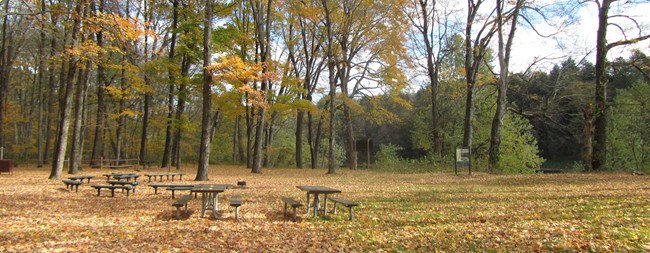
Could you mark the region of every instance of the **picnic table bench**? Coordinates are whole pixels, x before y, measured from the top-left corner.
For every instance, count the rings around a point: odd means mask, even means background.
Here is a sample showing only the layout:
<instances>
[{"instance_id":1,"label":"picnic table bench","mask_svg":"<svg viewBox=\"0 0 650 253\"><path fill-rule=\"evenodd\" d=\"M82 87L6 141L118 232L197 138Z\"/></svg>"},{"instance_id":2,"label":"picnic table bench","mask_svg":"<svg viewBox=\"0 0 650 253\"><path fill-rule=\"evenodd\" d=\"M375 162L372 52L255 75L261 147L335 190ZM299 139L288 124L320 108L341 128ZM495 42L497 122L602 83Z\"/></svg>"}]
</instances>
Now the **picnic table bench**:
<instances>
[{"instance_id":1,"label":"picnic table bench","mask_svg":"<svg viewBox=\"0 0 650 253\"><path fill-rule=\"evenodd\" d=\"M190 191L192 190L194 186L192 185L190 186L175 186L167 187L166 191L167 190L168 190L172 192L172 199L176 198L175 197L175 191Z\"/></svg>"},{"instance_id":2,"label":"picnic table bench","mask_svg":"<svg viewBox=\"0 0 650 253\"><path fill-rule=\"evenodd\" d=\"M126 190L127 192L127 198L129 195L130 191L135 189L135 187L128 185L91 185L91 187L97 189L98 193L97 197L98 196L100 196L100 192L102 188L110 189L111 191L111 196L114 197L114 193L115 189L122 189L123 191Z\"/></svg>"},{"instance_id":3,"label":"picnic table bench","mask_svg":"<svg viewBox=\"0 0 650 253\"><path fill-rule=\"evenodd\" d=\"M95 176L91 176L89 175L87 176L76 176L68 177L68 179L73 180L78 180L82 182L83 182L84 178L85 179L90 183L90 179L95 178Z\"/></svg>"},{"instance_id":4,"label":"picnic table bench","mask_svg":"<svg viewBox=\"0 0 650 253\"><path fill-rule=\"evenodd\" d=\"M122 179L126 179L126 181L130 181L130 179L134 179L136 182L139 176L140 175L133 173L112 173L108 174L103 174L103 176L105 176L107 181L110 180L111 177L119 181Z\"/></svg>"},{"instance_id":5,"label":"picnic table bench","mask_svg":"<svg viewBox=\"0 0 650 253\"><path fill-rule=\"evenodd\" d=\"M171 175L171 179L173 183L175 176L179 176L179 180L182 180L182 175L183 177L184 173L151 173L149 174L145 174L143 175L148 177L148 182L152 182L151 181L152 176L155 182L157 177L159 177L160 180L161 182L166 175L167 180L169 180Z\"/></svg>"},{"instance_id":6,"label":"picnic table bench","mask_svg":"<svg viewBox=\"0 0 650 253\"><path fill-rule=\"evenodd\" d=\"M299 207L303 206L303 204L296 200L292 198L288 197L282 197L281 199L284 203L284 214L286 217L287 213L287 208L289 204L293 209L293 214L292 219L295 223L296 219L296 208Z\"/></svg>"},{"instance_id":7,"label":"picnic table bench","mask_svg":"<svg viewBox=\"0 0 650 253\"><path fill-rule=\"evenodd\" d=\"M239 214L238 210L241 205L241 196L239 195L235 195L230 198L230 206L235 207L235 219L238 220Z\"/></svg>"},{"instance_id":8,"label":"picnic table bench","mask_svg":"<svg viewBox=\"0 0 650 253\"><path fill-rule=\"evenodd\" d=\"M337 208L337 203L342 205L348 208L349 210L349 220L352 221L353 219L353 212L352 208L359 205L357 204L359 203L352 202L352 201L339 198L335 197L328 197L329 200L333 202L334 206L333 212L336 214Z\"/></svg>"},{"instance_id":9,"label":"picnic table bench","mask_svg":"<svg viewBox=\"0 0 650 253\"><path fill-rule=\"evenodd\" d=\"M155 188L154 189L154 194L157 194L157 188L160 187L166 188L171 187L192 187L195 185L189 185L171 184L150 184L147 186Z\"/></svg>"},{"instance_id":10,"label":"picnic table bench","mask_svg":"<svg viewBox=\"0 0 650 253\"><path fill-rule=\"evenodd\" d=\"M105 183L112 185L128 186L132 186L133 187L133 191L135 194L136 186L139 185L139 182L135 181L131 182L132 181L108 181Z\"/></svg>"},{"instance_id":11,"label":"picnic table bench","mask_svg":"<svg viewBox=\"0 0 650 253\"><path fill-rule=\"evenodd\" d=\"M180 198L173 203L172 202L172 206L176 207L176 218L177 220L180 219L180 208L184 206L185 210L184 211L186 215L188 211L188 202L193 198L191 194L187 195L185 195Z\"/></svg>"},{"instance_id":12,"label":"picnic table bench","mask_svg":"<svg viewBox=\"0 0 650 253\"><path fill-rule=\"evenodd\" d=\"M82 181L78 181L74 180L65 179L61 181L66 185L66 190L67 188L70 192L73 188L73 187L75 188L75 192L78 192L78 186L84 183Z\"/></svg>"}]
</instances>

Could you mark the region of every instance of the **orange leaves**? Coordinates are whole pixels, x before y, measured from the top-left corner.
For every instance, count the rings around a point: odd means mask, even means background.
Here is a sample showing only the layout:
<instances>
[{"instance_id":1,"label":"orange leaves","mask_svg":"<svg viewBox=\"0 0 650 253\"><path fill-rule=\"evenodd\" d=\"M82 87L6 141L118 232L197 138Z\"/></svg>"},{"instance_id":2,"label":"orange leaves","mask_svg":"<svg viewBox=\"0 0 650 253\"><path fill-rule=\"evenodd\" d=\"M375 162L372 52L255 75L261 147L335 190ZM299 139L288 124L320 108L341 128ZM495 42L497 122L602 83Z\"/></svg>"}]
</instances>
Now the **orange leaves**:
<instances>
[{"instance_id":1,"label":"orange leaves","mask_svg":"<svg viewBox=\"0 0 650 253\"><path fill-rule=\"evenodd\" d=\"M0 200L0 251L14 252L123 251L164 252L483 252L544 252L548 251L643 252L650 250L650 242L647 192L650 178L618 174L584 174L505 176L478 174L468 177L458 177L450 173L402 174L375 172L371 170L339 170L338 174L326 176L324 170L270 169L258 175L243 167L215 165L210 168L214 183L232 183L245 179L249 188L228 190L219 196L220 220L200 218L200 200L189 202L189 216L175 221L170 192L160 191L156 195L146 182L138 186L136 193L128 197L116 192L116 197L96 196L96 191L83 184L77 193L67 191L61 182L46 179L49 171L22 164L13 176L0 175ZM299 221L295 223L283 217L280 196L292 196L304 203L305 194L294 187L298 184L324 185L341 189L343 196L361 203L355 210L355 221L347 221L347 210L343 208L333 215L330 202L327 219L306 217L304 208L298 210ZM234 220L234 210L228 206L228 199L235 194L241 195L243 201L238 222ZM113 171L89 169L81 173L98 176L90 184L99 183L101 175ZM178 184L192 183L195 166L181 168L188 176Z\"/></svg>"},{"instance_id":2,"label":"orange leaves","mask_svg":"<svg viewBox=\"0 0 650 253\"><path fill-rule=\"evenodd\" d=\"M262 64L252 64L246 63L240 58L236 56L227 56L220 59L220 62L207 67L213 76L213 80L220 82L227 82L238 87L252 82L264 80L266 78L262 74Z\"/></svg>"}]
</instances>

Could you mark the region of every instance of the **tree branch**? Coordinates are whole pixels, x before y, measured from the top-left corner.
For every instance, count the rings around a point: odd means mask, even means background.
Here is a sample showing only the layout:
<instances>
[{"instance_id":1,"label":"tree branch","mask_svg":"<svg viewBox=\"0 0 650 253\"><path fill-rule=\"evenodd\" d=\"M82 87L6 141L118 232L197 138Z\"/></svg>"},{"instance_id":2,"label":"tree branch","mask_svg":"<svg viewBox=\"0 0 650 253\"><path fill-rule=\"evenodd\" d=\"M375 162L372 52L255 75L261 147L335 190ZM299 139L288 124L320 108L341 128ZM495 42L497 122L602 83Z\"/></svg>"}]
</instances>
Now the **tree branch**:
<instances>
[{"instance_id":1,"label":"tree branch","mask_svg":"<svg viewBox=\"0 0 650 253\"><path fill-rule=\"evenodd\" d=\"M611 43L607 45L607 50L609 50L615 47L626 45L634 44L647 39L650 38L650 34L646 34L648 35L641 36L633 39L625 40L623 40Z\"/></svg>"}]
</instances>

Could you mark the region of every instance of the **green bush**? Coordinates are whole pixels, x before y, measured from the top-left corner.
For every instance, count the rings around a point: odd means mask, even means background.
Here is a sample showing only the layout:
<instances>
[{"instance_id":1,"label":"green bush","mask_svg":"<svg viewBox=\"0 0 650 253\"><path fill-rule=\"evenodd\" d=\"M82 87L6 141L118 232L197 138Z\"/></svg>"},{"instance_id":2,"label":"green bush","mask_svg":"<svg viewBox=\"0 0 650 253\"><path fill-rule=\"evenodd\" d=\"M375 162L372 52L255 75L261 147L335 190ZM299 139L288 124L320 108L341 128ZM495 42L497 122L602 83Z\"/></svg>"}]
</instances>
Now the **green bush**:
<instances>
[{"instance_id":1,"label":"green bush","mask_svg":"<svg viewBox=\"0 0 650 253\"><path fill-rule=\"evenodd\" d=\"M608 167L616 170L641 171L650 172L650 131L647 126L650 125L650 86L645 83L638 83L627 89L618 91L618 95L615 97L614 104L610 111L610 122L608 126L608 139L609 143L608 148Z\"/></svg>"}]
</instances>

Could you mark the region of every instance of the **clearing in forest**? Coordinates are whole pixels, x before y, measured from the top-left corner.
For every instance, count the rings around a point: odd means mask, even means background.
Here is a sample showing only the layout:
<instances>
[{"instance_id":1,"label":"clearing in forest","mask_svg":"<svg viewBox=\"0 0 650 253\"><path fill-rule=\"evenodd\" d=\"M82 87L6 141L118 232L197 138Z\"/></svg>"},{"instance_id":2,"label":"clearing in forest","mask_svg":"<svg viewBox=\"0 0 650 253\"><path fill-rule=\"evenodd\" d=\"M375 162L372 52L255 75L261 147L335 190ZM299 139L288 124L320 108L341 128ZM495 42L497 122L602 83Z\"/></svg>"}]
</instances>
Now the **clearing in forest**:
<instances>
[{"instance_id":1,"label":"clearing in forest","mask_svg":"<svg viewBox=\"0 0 650 253\"><path fill-rule=\"evenodd\" d=\"M78 192L68 191L61 180L48 180L49 171L28 166L17 167L13 175L0 175L0 251L14 252L57 251L135 252L170 251L193 252L367 252L371 251L454 252L503 250L508 251L627 251L650 252L650 177L619 174L496 175L455 176L451 173L395 174L364 170L352 171L340 169L336 175L325 175L325 170L293 169L265 169L263 174L252 174L248 168L232 166L211 166L209 184L236 184L238 180L245 180L248 188L227 190L220 195L219 208L222 212L219 220L200 216L200 198L189 202L189 214L176 221L171 192L159 189L157 195L142 176L136 191L127 196L116 190L115 197L103 192L100 197L88 184L81 185ZM353 221L348 221L347 209L339 207L338 214L329 214L327 219L306 217L306 207L299 208L297 223L282 215L283 205L280 198L286 195L305 203L305 195L296 185L321 185L334 187L343 191L338 196L358 202ZM90 184L105 184L104 174L114 172L159 173L167 170L127 171L87 169L78 174L96 176ZM241 195L240 220L234 220L234 208L228 207L228 199L234 194ZM186 176L173 184L191 184L197 169L193 166L181 169Z\"/></svg>"}]
</instances>

